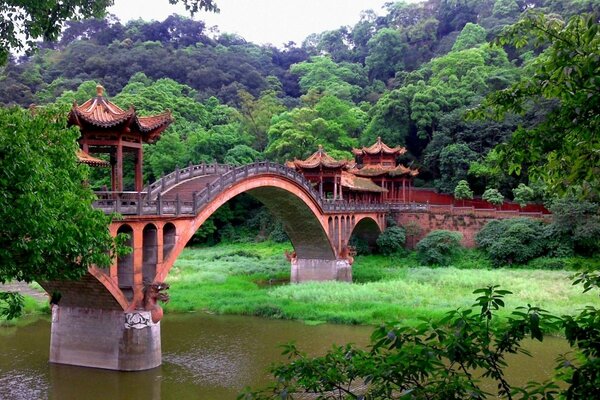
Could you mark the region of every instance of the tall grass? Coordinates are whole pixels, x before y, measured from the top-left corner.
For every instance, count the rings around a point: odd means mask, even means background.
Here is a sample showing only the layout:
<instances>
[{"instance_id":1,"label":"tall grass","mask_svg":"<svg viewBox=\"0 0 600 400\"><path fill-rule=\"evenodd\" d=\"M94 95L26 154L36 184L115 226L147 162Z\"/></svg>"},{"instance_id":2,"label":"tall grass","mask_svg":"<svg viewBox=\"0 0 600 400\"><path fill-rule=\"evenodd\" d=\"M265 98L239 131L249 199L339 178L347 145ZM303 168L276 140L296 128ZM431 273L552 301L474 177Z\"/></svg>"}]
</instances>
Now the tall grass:
<instances>
[{"instance_id":1,"label":"tall grass","mask_svg":"<svg viewBox=\"0 0 600 400\"><path fill-rule=\"evenodd\" d=\"M354 283L330 282L313 282L291 285L278 283L289 281L290 264L282 254L290 246L265 242L256 244L223 244L213 247L188 248L182 254L169 275L171 302L165 306L167 312L202 310L216 313L258 315L275 318L300 319L314 323L320 321L354 324L374 324L384 321L395 320L414 325L421 318L438 317L451 309L470 306L474 301L473 290L484 286L498 284L514 293L507 298L507 309L526 304L537 305L555 314L571 314L589 304L600 305L600 300L592 294L581 294L581 288L572 285L569 278L570 272L563 270L543 270L530 267L492 269L480 252L471 250L459 255L450 267L436 268L419 265L414 253L389 257L375 255L358 257L353 265Z\"/></svg>"}]
</instances>

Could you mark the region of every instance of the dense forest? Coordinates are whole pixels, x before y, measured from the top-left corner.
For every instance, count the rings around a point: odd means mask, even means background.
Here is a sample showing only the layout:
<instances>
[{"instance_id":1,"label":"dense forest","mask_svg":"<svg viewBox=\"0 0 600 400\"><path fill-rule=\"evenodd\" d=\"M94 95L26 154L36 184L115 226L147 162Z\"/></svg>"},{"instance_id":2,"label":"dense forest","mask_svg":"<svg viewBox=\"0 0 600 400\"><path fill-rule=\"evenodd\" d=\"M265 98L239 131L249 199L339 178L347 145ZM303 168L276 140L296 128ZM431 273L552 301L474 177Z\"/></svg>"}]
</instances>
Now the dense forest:
<instances>
[{"instance_id":1,"label":"dense forest","mask_svg":"<svg viewBox=\"0 0 600 400\"><path fill-rule=\"evenodd\" d=\"M495 164L495 146L509 138L518 126L535 126L557 107L557 101L541 101L517 114L510 114L500 121L464 118L467 111L479 105L488 94L508 87L528 74L541 50L535 47L493 46L489 44L505 26L515 23L523 12L533 8L563 21L573 15L600 10L595 0L428 0L420 3L388 2L382 15L366 10L355 25L309 35L301 45L291 42L280 48L250 43L241 37L208 29L204 22L173 15L161 22L136 20L124 24L114 17L68 22L58 42L41 43L36 54L12 59L0 70L0 103L21 105L82 102L93 96L96 83L102 84L114 102L126 108L133 104L142 115L171 109L176 121L155 145L146 147L146 181L152 181L178 167L203 162L247 163L259 159L278 161L307 157L321 144L334 157L351 159L351 147L371 144L379 135L389 145L405 145L408 150L401 161L421 170L415 186L433 187L444 193L453 193L458 182L466 179L476 195L493 186L510 199L520 182L534 188L531 199L543 199L538 182L528 182L527 164L519 176L509 175Z\"/></svg>"}]
</instances>

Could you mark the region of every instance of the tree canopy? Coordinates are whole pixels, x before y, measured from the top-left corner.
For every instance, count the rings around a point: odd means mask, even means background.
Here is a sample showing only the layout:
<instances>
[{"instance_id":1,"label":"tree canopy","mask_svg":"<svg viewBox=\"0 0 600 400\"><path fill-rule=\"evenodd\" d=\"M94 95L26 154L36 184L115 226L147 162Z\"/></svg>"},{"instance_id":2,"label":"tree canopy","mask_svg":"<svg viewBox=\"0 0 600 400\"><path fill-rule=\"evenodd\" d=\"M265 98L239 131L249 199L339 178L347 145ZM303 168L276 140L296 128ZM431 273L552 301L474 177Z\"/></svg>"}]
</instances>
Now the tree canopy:
<instances>
[{"instance_id":1,"label":"tree canopy","mask_svg":"<svg viewBox=\"0 0 600 400\"><path fill-rule=\"evenodd\" d=\"M109 266L115 249L114 242L108 230L109 218L100 210L93 209L91 205L95 196L85 183L88 178L88 167L77 163L76 153L79 131L75 128L66 129L65 124L66 113L58 112L56 108L40 108L30 111L13 107L0 109L0 193L0 216L3 222L3 227L0 233L0 283L15 280L28 282L80 278L92 264L101 267Z\"/></svg>"}]
</instances>

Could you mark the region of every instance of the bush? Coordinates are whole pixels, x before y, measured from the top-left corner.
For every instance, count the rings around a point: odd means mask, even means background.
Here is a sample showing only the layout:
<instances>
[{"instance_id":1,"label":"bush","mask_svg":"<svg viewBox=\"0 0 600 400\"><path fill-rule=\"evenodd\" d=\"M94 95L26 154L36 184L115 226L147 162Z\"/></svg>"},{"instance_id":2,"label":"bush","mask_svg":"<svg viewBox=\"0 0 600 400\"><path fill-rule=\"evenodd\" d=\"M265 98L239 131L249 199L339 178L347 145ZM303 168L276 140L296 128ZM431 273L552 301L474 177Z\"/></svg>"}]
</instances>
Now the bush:
<instances>
[{"instance_id":1,"label":"bush","mask_svg":"<svg viewBox=\"0 0 600 400\"><path fill-rule=\"evenodd\" d=\"M497 189L489 188L487 189L486 189L482 196L482 199L487 201L491 204L497 206L503 205L504 197Z\"/></svg>"},{"instance_id":2,"label":"bush","mask_svg":"<svg viewBox=\"0 0 600 400\"><path fill-rule=\"evenodd\" d=\"M552 213L553 220L548 227L548 235L552 241L551 248L553 255L560 256L567 256L575 254L590 256L596 253L600 252L600 204L568 196L554 201L549 208Z\"/></svg>"},{"instance_id":3,"label":"bush","mask_svg":"<svg viewBox=\"0 0 600 400\"><path fill-rule=\"evenodd\" d=\"M515 219L493 220L487 223L484 227L476 236L476 244L485 251L496 266L507 264L523 264L543 254L547 248L548 244L547 236L545 227L542 222L526 218L513 218Z\"/></svg>"},{"instance_id":4,"label":"bush","mask_svg":"<svg viewBox=\"0 0 600 400\"><path fill-rule=\"evenodd\" d=\"M460 242L462 239L462 234L458 232L454 232L445 230L433 230L418 243L416 247L420 261L429 265L448 265L452 257L461 247Z\"/></svg>"},{"instance_id":5,"label":"bush","mask_svg":"<svg viewBox=\"0 0 600 400\"><path fill-rule=\"evenodd\" d=\"M359 237L353 236L350 240L349 244L352 248L353 247L357 255L369 255L373 253L373 251L372 247L367 240L363 239Z\"/></svg>"},{"instance_id":6,"label":"bush","mask_svg":"<svg viewBox=\"0 0 600 400\"><path fill-rule=\"evenodd\" d=\"M406 241L406 234L405 230L401 227L397 226L392 226L387 228L386 228L384 232L379 235L376 242L379 250L382 254L387 255L393 254L398 252L403 249L404 245Z\"/></svg>"}]
</instances>

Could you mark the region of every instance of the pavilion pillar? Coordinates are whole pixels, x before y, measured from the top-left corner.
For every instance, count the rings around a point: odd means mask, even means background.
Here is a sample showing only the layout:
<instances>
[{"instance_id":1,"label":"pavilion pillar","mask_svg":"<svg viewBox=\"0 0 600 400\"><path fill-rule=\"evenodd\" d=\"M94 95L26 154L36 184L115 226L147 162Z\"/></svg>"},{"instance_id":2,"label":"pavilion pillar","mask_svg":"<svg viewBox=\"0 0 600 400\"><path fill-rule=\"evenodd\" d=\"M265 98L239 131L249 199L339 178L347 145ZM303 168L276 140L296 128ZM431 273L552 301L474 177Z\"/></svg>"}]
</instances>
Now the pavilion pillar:
<instances>
[{"instance_id":1,"label":"pavilion pillar","mask_svg":"<svg viewBox=\"0 0 600 400\"><path fill-rule=\"evenodd\" d=\"M117 182L116 173L116 158L115 154L111 152L110 156L111 172L111 191L114 192L116 191L116 180Z\"/></svg>"},{"instance_id":2,"label":"pavilion pillar","mask_svg":"<svg viewBox=\"0 0 600 400\"><path fill-rule=\"evenodd\" d=\"M341 183L341 181L342 179L340 175L339 180L339 199L342 200L343 200L342 181Z\"/></svg>"},{"instance_id":3,"label":"pavilion pillar","mask_svg":"<svg viewBox=\"0 0 600 400\"><path fill-rule=\"evenodd\" d=\"M135 191L140 192L143 190L143 150L141 146L137 151L135 165Z\"/></svg>"},{"instance_id":4,"label":"pavilion pillar","mask_svg":"<svg viewBox=\"0 0 600 400\"><path fill-rule=\"evenodd\" d=\"M123 149L122 144L119 138L119 142L116 148L116 164L115 168L114 175L113 191L122 192L123 190Z\"/></svg>"},{"instance_id":5,"label":"pavilion pillar","mask_svg":"<svg viewBox=\"0 0 600 400\"><path fill-rule=\"evenodd\" d=\"M321 176L319 183L319 194L322 199L323 197L323 180Z\"/></svg>"},{"instance_id":6,"label":"pavilion pillar","mask_svg":"<svg viewBox=\"0 0 600 400\"><path fill-rule=\"evenodd\" d=\"M406 203L406 180L404 177L402 180L402 192L403 202Z\"/></svg>"},{"instance_id":7,"label":"pavilion pillar","mask_svg":"<svg viewBox=\"0 0 600 400\"><path fill-rule=\"evenodd\" d=\"M333 199L336 200L338 196L338 184L337 177L334 176L334 184Z\"/></svg>"}]
</instances>

